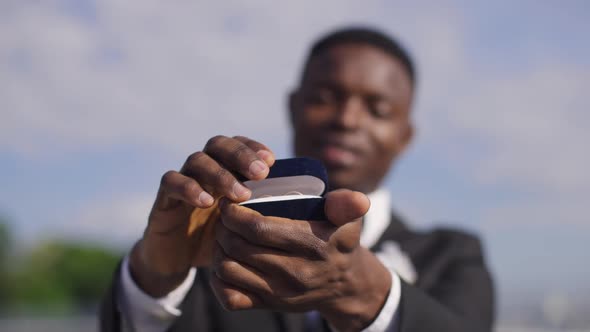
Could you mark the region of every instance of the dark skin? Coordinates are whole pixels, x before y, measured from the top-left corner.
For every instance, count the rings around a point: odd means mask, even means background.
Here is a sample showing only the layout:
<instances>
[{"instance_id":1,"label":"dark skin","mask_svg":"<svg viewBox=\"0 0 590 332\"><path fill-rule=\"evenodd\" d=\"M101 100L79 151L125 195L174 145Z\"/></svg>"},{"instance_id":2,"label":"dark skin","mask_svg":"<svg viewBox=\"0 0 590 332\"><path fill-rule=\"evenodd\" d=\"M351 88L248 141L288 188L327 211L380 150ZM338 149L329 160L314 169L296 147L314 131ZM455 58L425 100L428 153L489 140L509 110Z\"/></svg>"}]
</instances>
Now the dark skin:
<instances>
[{"instance_id":1,"label":"dark skin","mask_svg":"<svg viewBox=\"0 0 590 332\"><path fill-rule=\"evenodd\" d=\"M348 45L340 45L327 50L310 62L302 78L301 87L292 93L290 101L291 118L294 129L294 144L296 154L314 157L323 161L328 170L331 187L336 188L345 188L366 193L373 192L390 169L395 160L407 146L413 136L413 128L410 122L410 110L412 99L412 85L408 76L400 62L380 50L370 46Z\"/></svg>"},{"instance_id":2,"label":"dark skin","mask_svg":"<svg viewBox=\"0 0 590 332\"><path fill-rule=\"evenodd\" d=\"M212 271L211 286L221 304L228 310L259 308L286 311L317 310L328 322L341 331L357 331L369 325L379 312L391 287L392 280L389 272L370 251L359 244L362 217L367 211L370 204L365 194L375 190L395 159L406 147L412 136L412 127L409 120L412 95L411 81L398 60L378 49L364 44L342 44L333 47L312 58L298 88L291 94L289 106L294 132L295 151L298 156L310 156L322 160L327 167L331 185L335 190L326 195L326 215L329 222L297 220L263 216L254 211L236 204L249 198L251 193L233 175L238 173L249 179L263 179L274 162L273 152L261 143L242 137L216 137L209 141L203 150L189 157L180 172L171 171L165 174L142 240L135 246L130 257L131 273L141 288L154 297L162 296L176 287L185 277L191 266L209 265ZM193 209L210 207L214 202L212 197L219 198L220 219L215 223L215 235L210 247L195 253L192 236L187 235L187 221ZM203 260L203 250L213 253L210 260Z\"/></svg>"}]
</instances>

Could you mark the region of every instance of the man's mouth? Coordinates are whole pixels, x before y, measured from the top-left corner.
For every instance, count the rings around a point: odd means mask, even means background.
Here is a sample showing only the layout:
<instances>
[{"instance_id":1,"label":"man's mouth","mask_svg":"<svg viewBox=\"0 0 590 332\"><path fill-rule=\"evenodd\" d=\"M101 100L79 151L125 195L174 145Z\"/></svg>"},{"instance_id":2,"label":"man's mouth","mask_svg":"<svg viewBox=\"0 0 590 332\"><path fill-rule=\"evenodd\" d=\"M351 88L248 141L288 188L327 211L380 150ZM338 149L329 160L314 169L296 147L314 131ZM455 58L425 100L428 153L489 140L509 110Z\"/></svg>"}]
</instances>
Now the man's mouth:
<instances>
[{"instance_id":1,"label":"man's mouth","mask_svg":"<svg viewBox=\"0 0 590 332\"><path fill-rule=\"evenodd\" d=\"M323 145L320 151L321 155L321 159L326 163L328 167L332 166L341 167L349 167L357 163L360 157L358 152L348 147L340 145L327 143Z\"/></svg>"}]
</instances>

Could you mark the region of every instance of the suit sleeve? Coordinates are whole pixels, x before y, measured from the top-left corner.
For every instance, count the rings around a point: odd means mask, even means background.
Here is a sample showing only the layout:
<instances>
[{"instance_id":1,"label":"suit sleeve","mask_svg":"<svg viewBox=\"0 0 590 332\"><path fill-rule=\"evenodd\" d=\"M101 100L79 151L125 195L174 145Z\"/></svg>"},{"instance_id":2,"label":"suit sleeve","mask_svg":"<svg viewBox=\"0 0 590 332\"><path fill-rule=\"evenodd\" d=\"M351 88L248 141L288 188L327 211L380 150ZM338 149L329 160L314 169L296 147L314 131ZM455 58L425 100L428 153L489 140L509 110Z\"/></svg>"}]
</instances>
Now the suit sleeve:
<instances>
[{"instance_id":1,"label":"suit sleeve","mask_svg":"<svg viewBox=\"0 0 590 332\"><path fill-rule=\"evenodd\" d=\"M113 279L107 291L99 309L99 332L121 332L121 316L117 307L117 300L118 276L120 275L121 263L119 263L113 275Z\"/></svg>"},{"instance_id":2,"label":"suit sleeve","mask_svg":"<svg viewBox=\"0 0 590 332\"><path fill-rule=\"evenodd\" d=\"M423 288L410 285L402 281L402 288L400 305L398 315L399 332L405 332L449 331L458 332L486 332L492 330L494 303L493 287L490 274L485 266L480 243L476 238L465 234L455 234L446 259L441 260L445 266L434 282L428 287Z\"/></svg>"},{"instance_id":3,"label":"suit sleeve","mask_svg":"<svg viewBox=\"0 0 590 332\"><path fill-rule=\"evenodd\" d=\"M109 301L108 306L113 306L117 309L114 314L119 322L121 327L121 332L134 331L166 332L174 322L182 313L179 307L186 297L192 287L195 280L196 268L191 268L184 281L175 289L171 291L165 296L158 298L153 298L140 289L132 278L129 269L128 257L127 256L119 266L115 274L115 279L106 299L105 300L105 306Z\"/></svg>"}]
</instances>

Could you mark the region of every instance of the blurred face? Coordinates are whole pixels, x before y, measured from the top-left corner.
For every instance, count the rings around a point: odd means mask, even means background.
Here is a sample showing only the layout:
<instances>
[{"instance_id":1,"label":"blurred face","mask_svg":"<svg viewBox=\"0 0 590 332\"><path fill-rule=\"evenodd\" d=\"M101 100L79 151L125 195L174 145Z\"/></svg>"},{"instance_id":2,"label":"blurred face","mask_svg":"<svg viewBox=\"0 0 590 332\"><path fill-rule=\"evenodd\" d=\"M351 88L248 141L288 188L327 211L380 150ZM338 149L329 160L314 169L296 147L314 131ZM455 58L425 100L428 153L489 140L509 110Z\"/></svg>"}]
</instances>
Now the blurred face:
<instances>
[{"instance_id":1,"label":"blurred face","mask_svg":"<svg viewBox=\"0 0 590 332\"><path fill-rule=\"evenodd\" d=\"M292 93L290 101L291 118L294 132L295 155L312 157L320 160L326 165L332 189L346 188L367 193L375 190L388 171L392 163L408 144L412 136L412 127L410 121L410 109L412 97L412 89L410 80L401 63L396 59L377 48L361 44L342 44L330 48L312 58L302 78L301 86Z\"/></svg>"}]
</instances>

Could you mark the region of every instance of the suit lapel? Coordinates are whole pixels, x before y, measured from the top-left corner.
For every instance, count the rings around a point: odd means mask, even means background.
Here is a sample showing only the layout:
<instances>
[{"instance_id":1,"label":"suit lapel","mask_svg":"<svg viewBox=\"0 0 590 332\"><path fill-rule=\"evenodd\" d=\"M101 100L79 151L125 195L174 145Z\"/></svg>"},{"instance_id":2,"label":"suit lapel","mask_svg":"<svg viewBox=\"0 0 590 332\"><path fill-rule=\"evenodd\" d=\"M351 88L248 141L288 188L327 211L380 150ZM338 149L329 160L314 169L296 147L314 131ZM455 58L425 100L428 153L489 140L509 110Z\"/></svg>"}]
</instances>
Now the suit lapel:
<instances>
[{"instance_id":1,"label":"suit lapel","mask_svg":"<svg viewBox=\"0 0 590 332\"><path fill-rule=\"evenodd\" d=\"M407 237L408 229L402 221L396 214L392 212L390 222L388 226L385 230L381 235L378 240L370 249L374 252L380 249L384 241L394 241L399 243L403 241Z\"/></svg>"},{"instance_id":2,"label":"suit lapel","mask_svg":"<svg viewBox=\"0 0 590 332\"><path fill-rule=\"evenodd\" d=\"M412 243L409 238L412 238L412 234L401 220L396 214L392 213L389 224L375 245L370 249L377 254L384 265L389 269L393 270L404 280L410 284L417 283L418 275L414 261L415 253L412 246L406 246Z\"/></svg>"}]
</instances>

